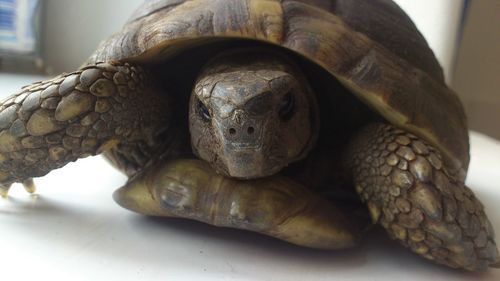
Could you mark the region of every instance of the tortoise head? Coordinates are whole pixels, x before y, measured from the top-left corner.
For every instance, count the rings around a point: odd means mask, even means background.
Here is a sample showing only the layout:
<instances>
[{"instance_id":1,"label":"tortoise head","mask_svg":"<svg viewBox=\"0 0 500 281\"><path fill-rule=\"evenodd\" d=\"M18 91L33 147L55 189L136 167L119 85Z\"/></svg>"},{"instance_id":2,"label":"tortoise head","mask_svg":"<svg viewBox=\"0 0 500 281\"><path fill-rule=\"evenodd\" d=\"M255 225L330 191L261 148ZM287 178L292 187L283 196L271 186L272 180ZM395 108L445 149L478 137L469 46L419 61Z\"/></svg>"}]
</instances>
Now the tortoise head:
<instances>
[{"instance_id":1,"label":"tortoise head","mask_svg":"<svg viewBox=\"0 0 500 281\"><path fill-rule=\"evenodd\" d=\"M207 63L197 80L190 101L189 121L192 147L195 154L202 159L210 163L217 172L232 177L245 179L265 177L276 173L289 164L305 157L314 144L318 134L319 125L318 108L315 96L303 74L293 62L279 54L272 52L240 50L219 55Z\"/></svg>"}]
</instances>

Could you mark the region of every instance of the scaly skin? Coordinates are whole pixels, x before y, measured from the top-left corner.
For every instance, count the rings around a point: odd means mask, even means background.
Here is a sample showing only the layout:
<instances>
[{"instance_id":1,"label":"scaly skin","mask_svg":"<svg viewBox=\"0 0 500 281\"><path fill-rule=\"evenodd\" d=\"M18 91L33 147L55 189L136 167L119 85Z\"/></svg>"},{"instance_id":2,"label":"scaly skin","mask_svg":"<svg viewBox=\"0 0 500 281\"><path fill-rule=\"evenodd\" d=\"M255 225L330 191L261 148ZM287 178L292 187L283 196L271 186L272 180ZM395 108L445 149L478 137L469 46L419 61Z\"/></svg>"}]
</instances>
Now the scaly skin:
<instances>
[{"instance_id":1,"label":"scaly skin","mask_svg":"<svg viewBox=\"0 0 500 281\"><path fill-rule=\"evenodd\" d=\"M491 224L487 218L482 205L463 181L451 172L446 166L439 151L414 135L398 129L391 125L377 124L364 128L350 145L349 154L349 163L352 168L356 190L368 206L373 221L381 224L387 231L391 237L427 259L455 268L462 268L473 271L483 271L498 262L498 252L494 239L494 232Z\"/></svg>"},{"instance_id":2,"label":"scaly skin","mask_svg":"<svg viewBox=\"0 0 500 281\"><path fill-rule=\"evenodd\" d=\"M10 185L15 182L24 182L27 187L34 187L29 178L41 176L72 161L118 147L122 144L133 143L145 143L150 150L156 149L155 132L168 123L168 103L152 87L151 79L141 68L128 65L102 63L85 67L75 72L58 76L51 80L35 83L22 89L22 91L3 102L0 107L0 183L5 194ZM134 164L132 158L126 161Z\"/></svg>"}]
</instances>

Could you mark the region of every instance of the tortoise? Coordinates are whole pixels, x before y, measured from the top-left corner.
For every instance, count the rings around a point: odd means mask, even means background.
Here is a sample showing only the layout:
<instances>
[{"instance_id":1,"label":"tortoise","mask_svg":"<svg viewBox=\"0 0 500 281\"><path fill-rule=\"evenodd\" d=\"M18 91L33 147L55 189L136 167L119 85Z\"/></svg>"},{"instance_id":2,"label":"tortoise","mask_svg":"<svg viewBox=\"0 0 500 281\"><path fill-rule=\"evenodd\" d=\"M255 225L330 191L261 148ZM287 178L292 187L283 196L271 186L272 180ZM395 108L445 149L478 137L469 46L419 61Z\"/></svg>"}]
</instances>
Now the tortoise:
<instances>
[{"instance_id":1,"label":"tortoise","mask_svg":"<svg viewBox=\"0 0 500 281\"><path fill-rule=\"evenodd\" d=\"M114 193L114 199L125 208L147 215L186 218L214 225L255 231L302 246L324 249L339 249L353 246L372 224L382 225L390 237L425 258L446 266L474 271L483 271L499 262L493 229L481 204L464 182L469 162L469 147L465 113L457 95L446 86L441 68L425 40L407 15L394 2L382 0L232 0L150 0L139 7L121 31L108 38L77 71L29 85L3 102L0 109L0 182L5 196L11 183L22 182L29 191L34 192L33 179L77 159L101 153L130 178L125 185Z\"/></svg>"}]
</instances>

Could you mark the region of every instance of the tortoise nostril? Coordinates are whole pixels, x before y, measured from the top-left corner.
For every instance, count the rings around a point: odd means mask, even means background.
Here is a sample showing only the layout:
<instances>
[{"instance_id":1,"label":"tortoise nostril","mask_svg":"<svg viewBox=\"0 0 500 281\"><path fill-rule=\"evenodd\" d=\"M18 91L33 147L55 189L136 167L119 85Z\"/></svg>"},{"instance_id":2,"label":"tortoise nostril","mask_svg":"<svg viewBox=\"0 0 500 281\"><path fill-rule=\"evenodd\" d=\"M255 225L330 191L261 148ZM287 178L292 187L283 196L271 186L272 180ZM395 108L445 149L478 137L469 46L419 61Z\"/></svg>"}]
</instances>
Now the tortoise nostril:
<instances>
[{"instance_id":1,"label":"tortoise nostril","mask_svg":"<svg viewBox=\"0 0 500 281\"><path fill-rule=\"evenodd\" d=\"M236 130L234 128L230 128L229 131L230 134L232 135L236 134Z\"/></svg>"},{"instance_id":2,"label":"tortoise nostril","mask_svg":"<svg viewBox=\"0 0 500 281\"><path fill-rule=\"evenodd\" d=\"M252 127L248 127L247 132L247 133L251 135L252 134L254 133L255 129Z\"/></svg>"}]
</instances>

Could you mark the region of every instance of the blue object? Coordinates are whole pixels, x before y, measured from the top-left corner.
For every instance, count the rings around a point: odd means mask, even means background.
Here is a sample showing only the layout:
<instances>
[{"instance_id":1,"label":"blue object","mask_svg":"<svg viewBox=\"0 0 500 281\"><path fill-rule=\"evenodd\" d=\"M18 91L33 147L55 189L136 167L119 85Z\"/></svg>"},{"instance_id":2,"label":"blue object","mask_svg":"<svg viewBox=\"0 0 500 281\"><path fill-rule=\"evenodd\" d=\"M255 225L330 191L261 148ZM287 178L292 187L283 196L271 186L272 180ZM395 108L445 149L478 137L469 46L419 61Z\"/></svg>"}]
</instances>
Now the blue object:
<instances>
[{"instance_id":1,"label":"blue object","mask_svg":"<svg viewBox=\"0 0 500 281\"><path fill-rule=\"evenodd\" d=\"M27 54L34 54L37 50L38 42L36 33L37 27L37 15L39 0L0 0L0 53Z\"/></svg>"}]
</instances>

